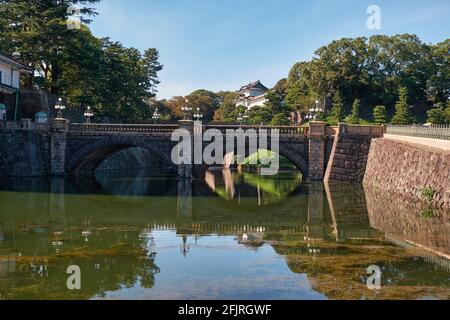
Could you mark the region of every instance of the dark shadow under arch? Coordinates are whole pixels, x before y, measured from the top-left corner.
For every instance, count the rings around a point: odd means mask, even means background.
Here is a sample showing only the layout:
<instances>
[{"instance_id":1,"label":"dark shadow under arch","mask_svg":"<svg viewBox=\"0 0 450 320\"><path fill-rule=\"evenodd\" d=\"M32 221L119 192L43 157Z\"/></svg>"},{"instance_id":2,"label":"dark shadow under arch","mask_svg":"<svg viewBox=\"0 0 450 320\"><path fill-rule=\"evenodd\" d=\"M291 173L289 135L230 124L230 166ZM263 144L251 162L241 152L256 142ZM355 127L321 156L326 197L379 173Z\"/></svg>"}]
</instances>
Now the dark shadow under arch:
<instances>
[{"instance_id":1,"label":"dark shadow under arch","mask_svg":"<svg viewBox=\"0 0 450 320\"><path fill-rule=\"evenodd\" d=\"M70 175L89 174L93 174L98 166L104 161L116 153L129 148L142 148L148 150L153 158L153 162L157 164L161 168L173 168L173 163L171 159L170 147L167 142L157 141L146 141L143 139L136 139L136 137L117 137L113 139L107 138L101 138L91 143L86 144L68 156L68 160L66 166L66 172Z\"/></svg>"}]
</instances>

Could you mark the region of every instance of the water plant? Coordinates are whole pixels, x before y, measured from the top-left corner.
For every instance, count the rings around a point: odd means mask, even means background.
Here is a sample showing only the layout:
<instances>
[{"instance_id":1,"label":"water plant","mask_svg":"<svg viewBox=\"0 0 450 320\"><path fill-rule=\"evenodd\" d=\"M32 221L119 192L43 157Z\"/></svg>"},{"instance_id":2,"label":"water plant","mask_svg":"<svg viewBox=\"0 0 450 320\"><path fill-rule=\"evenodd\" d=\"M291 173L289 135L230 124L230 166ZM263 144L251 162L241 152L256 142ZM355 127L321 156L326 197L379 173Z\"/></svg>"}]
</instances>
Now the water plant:
<instances>
[{"instance_id":1,"label":"water plant","mask_svg":"<svg viewBox=\"0 0 450 320\"><path fill-rule=\"evenodd\" d=\"M426 203L425 204L425 208L422 210L421 215L424 218L432 218L435 216L433 207L432 202L437 191L433 188L433 187L429 186L424 188L421 191L422 196L424 199Z\"/></svg>"},{"instance_id":2,"label":"water plant","mask_svg":"<svg viewBox=\"0 0 450 320\"><path fill-rule=\"evenodd\" d=\"M422 196L428 203L430 203L432 202L434 197L436 193L436 191L433 187L427 186L429 187L426 187L421 190Z\"/></svg>"}]
</instances>

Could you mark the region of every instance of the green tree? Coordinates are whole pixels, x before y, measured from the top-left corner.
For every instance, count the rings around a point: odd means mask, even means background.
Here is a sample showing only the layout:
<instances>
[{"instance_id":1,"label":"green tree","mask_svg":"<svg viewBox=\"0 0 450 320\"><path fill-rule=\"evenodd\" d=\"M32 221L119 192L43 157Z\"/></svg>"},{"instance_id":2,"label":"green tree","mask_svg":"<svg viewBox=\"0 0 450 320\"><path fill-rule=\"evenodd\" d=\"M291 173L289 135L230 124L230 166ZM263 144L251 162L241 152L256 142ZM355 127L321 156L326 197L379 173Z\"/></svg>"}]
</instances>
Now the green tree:
<instances>
[{"instance_id":1,"label":"green tree","mask_svg":"<svg viewBox=\"0 0 450 320\"><path fill-rule=\"evenodd\" d=\"M221 102L219 107L216 111L214 115L214 121L222 122L227 123L236 123L239 114L240 108L236 108L236 102L238 98L238 93L234 92L220 92L216 94L221 98Z\"/></svg>"},{"instance_id":2,"label":"green tree","mask_svg":"<svg viewBox=\"0 0 450 320\"><path fill-rule=\"evenodd\" d=\"M340 94L338 90L334 95L333 100L333 105L330 114L330 119L335 125L343 120L345 116L344 111L344 104Z\"/></svg>"},{"instance_id":3,"label":"green tree","mask_svg":"<svg viewBox=\"0 0 450 320\"><path fill-rule=\"evenodd\" d=\"M386 110L385 106L383 106L379 105L374 108L373 116L376 124L383 124L387 123L387 119Z\"/></svg>"},{"instance_id":4,"label":"green tree","mask_svg":"<svg viewBox=\"0 0 450 320\"><path fill-rule=\"evenodd\" d=\"M447 122L446 116L443 103L437 103L434 107L434 108L428 111L427 114L428 117L427 122L434 124L446 124Z\"/></svg>"},{"instance_id":5,"label":"green tree","mask_svg":"<svg viewBox=\"0 0 450 320\"><path fill-rule=\"evenodd\" d=\"M89 104L95 111L95 120L121 122L134 122L138 123L151 121L151 109L147 102L157 92L156 88L159 83L157 73L163 69L158 61L159 55L155 48L148 49L143 54L137 49L125 47L118 42L114 42L107 38L100 39L93 36L88 27L91 18L97 14L91 6L100 0L67 0L53 1L31 0L0 1L0 50L9 54L18 53L21 61L30 66L34 71L27 85L31 88L36 86L51 93L64 97L67 101L69 108L81 109ZM68 9L71 5L81 7L82 23L79 29L67 29ZM36 79L32 78L36 74Z\"/></svg>"},{"instance_id":6,"label":"green tree","mask_svg":"<svg viewBox=\"0 0 450 320\"><path fill-rule=\"evenodd\" d=\"M355 99L352 108L352 113L349 118L349 123L352 124L359 124L361 120L360 117L360 101L359 99Z\"/></svg>"},{"instance_id":7,"label":"green tree","mask_svg":"<svg viewBox=\"0 0 450 320\"><path fill-rule=\"evenodd\" d=\"M369 118L372 114L372 110L367 106L382 105L386 106L388 112L395 105L400 87L406 87L413 106L410 113L416 117L425 118L426 112L429 108L429 100L445 102L450 93L449 74L450 70L449 39L435 45L424 44L416 35L403 34L392 36L376 35L369 38L345 38L334 41L316 50L315 55L311 61L296 63L289 72L286 100L293 110L307 111L318 96L327 108L332 103L330 93L339 91L342 99L346 104L358 97L364 97L364 103L361 107L360 118Z\"/></svg>"},{"instance_id":8,"label":"green tree","mask_svg":"<svg viewBox=\"0 0 450 320\"><path fill-rule=\"evenodd\" d=\"M252 107L252 108L249 112L249 123L253 125L269 124L272 120L273 115L272 111L269 106L264 105L262 106L258 106Z\"/></svg>"},{"instance_id":9,"label":"green tree","mask_svg":"<svg viewBox=\"0 0 450 320\"><path fill-rule=\"evenodd\" d=\"M204 89L200 89L191 93L187 98L189 102L189 106L192 107L194 113L198 108L203 117L203 121L207 123L213 121L215 113L219 107L220 103L220 97L213 92Z\"/></svg>"},{"instance_id":10,"label":"green tree","mask_svg":"<svg viewBox=\"0 0 450 320\"><path fill-rule=\"evenodd\" d=\"M265 106L269 108L270 108L273 114L281 113L288 114L290 110L288 106L283 102L283 98L281 94L274 90L267 92Z\"/></svg>"},{"instance_id":11,"label":"green tree","mask_svg":"<svg viewBox=\"0 0 450 320\"><path fill-rule=\"evenodd\" d=\"M92 21L88 18L97 15L96 10L89 6L101 0L68 0L52 1L30 0L11 0L1 1L0 10L0 45L2 50L9 54L18 53L21 60L42 76L44 89L56 94L60 92L61 78L63 72L62 65L65 59L71 58L71 45L77 36L77 29L69 30L66 22L69 16L68 8L72 6L79 6L82 15L81 20L85 25ZM28 86L32 88L34 73L32 73Z\"/></svg>"},{"instance_id":12,"label":"green tree","mask_svg":"<svg viewBox=\"0 0 450 320\"><path fill-rule=\"evenodd\" d=\"M162 67L153 59L157 59L157 51L153 51L150 55L142 55L139 50L132 48L125 48L118 42L113 42L108 39L102 39L102 58L100 62L100 70L97 76L97 81L93 91L95 101L97 110L103 117L105 121L109 121L127 123L142 123L151 122L151 114L150 109L147 103L148 99L154 96L156 82L158 81L150 75L154 74L154 64L158 70Z\"/></svg>"},{"instance_id":13,"label":"green tree","mask_svg":"<svg viewBox=\"0 0 450 320\"><path fill-rule=\"evenodd\" d=\"M333 41L331 43L316 50L315 55L306 73L309 77L308 85L310 93L314 92L317 97L327 97L330 93L339 91L342 100L348 102L353 101L355 97L365 96L368 90L369 74L367 67L367 49L366 38L360 37L355 39L347 38L343 38L339 40Z\"/></svg>"},{"instance_id":14,"label":"green tree","mask_svg":"<svg viewBox=\"0 0 450 320\"><path fill-rule=\"evenodd\" d=\"M288 82L287 78L282 78L284 79L280 79L276 84L273 89L276 92L282 95L283 99L286 94L287 86L288 86Z\"/></svg>"},{"instance_id":15,"label":"green tree","mask_svg":"<svg viewBox=\"0 0 450 320\"><path fill-rule=\"evenodd\" d=\"M440 102L445 103L450 97L450 39L446 39L446 40L431 47L430 75L427 81L427 93L428 99L434 103Z\"/></svg>"},{"instance_id":16,"label":"green tree","mask_svg":"<svg viewBox=\"0 0 450 320\"><path fill-rule=\"evenodd\" d=\"M274 115L270 123L270 125L277 126L287 126L291 124L290 118L286 117L287 116L283 113L278 113Z\"/></svg>"},{"instance_id":17,"label":"green tree","mask_svg":"<svg viewBox=\"0 0 450 320\"><path fill-rule=\"evenodd\" d=\"M413 120L411 116L409 111L408 100L408 92L406 87L401 87L399 90L399 98L395 106L396 111L392 121L393 124L403 125L410 124L414 121Z\"/></svg>"},{"instance_id":18,"label":"green tree","mask_svg":"<svg viewBox=\"0 0 450 320\"><path fill-rule=\"evenodd\" d=\"M447 104L447 106L444 113L445 113L446 124L450 124L450 101L448 101Z\"/></svg>"},{"instance_id":19,"label":"green tree","mask_svg":"<svg viewBox=\"0 0 450 320\"><path fill-rule=\"evenodd\" d=\"M294 65L289 72L289 76L287 80L287 86L285 92L285 101L291 110L299 111L303 113L307 113L310 107L314 105L315 97L314 99L315 94L312 88L311 74L312 70L311 66L311 62L299 62Z\"/></svg>"}]
</instances>

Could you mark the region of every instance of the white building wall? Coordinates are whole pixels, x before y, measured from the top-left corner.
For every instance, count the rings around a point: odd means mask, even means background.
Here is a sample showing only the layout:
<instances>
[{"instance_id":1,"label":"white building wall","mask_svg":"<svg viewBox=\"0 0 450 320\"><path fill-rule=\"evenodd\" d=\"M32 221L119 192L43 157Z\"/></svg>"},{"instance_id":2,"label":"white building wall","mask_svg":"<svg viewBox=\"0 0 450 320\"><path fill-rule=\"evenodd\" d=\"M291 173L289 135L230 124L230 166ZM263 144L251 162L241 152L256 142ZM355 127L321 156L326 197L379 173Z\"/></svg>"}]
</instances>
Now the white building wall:
<instances>
[{"instance_id":1,"label":"white building wall","mask_svg":"<svg viewBox=\"0 0 450 320\"><path fill-rule=\"evenodd\" d=\"M262 107L265 103L268 100L264 98L263 98L261 99L260 99L253 101L250 102L247 107L249 110L256 106L258 106Z\"/></svg>"},{"instance_id":2,"label":"white building wall","mask_svg":"<svg viewBox=\"0 0 450 320\"><path fill-rule=\"evenodd\" d=\"M13 71L12 80L11 77L11 65L7 64L3 62L0 62L1 82L3 84L14 87L15 88L19 88L19 84L20 72L18 71Z\"/></svg>"}]
</instances>

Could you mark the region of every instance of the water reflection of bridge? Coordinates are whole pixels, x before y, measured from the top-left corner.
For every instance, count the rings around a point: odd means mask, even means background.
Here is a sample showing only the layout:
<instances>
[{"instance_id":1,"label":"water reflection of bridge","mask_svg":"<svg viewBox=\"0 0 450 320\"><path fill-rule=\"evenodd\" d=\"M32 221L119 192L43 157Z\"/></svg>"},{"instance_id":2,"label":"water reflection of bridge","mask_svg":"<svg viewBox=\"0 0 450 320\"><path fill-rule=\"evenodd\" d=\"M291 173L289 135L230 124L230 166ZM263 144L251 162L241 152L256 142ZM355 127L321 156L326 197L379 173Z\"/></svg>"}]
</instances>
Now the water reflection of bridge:
<instances>
[{"instance_id":1,"label":"water reflection of bridge","mask_svg":"<svg viewBox=\"0 0 450 320\"><path fill-rule=\"evenodd\" d=\"M284 256L290 268L295 272L305 273L313 279L318 273L316 259L326 258L320 267L339 261L344 264L346 256L340 251L366 240L367 248L380 246L385 240L393 242L398 246L414 243L444 253L449 244L448 217L438 221L421 219L416 215L418 208L372 190L365 190L358 186L345 184L301 183L282 200L266 204L253 201L247 202L219 196L211 186L201 181L172 180L166 179L153 186L141 182L123 189L124 180L118 179L111 186L101 182L52 180L50 184L51 193L14 192L0 193L0 239L7 247L14 242L14 250L30 256L49 255L48 244L38 240L41 229L51 234L64 231L72 241L64 248L69 251L87 245L93 256L84 262L93 283L88 295L104 290L103 286L96 287L95 283L112 282L107 289L114 290L124 283L130 285L147 270L151 271L146 279L148 288L153 286L154 275L158 270L146 242L157 230L169 230L177 233L182 255L190 254L187 249L195 239L211 235L231 236L241 245L256 250L263 244L270 244L277 253ZM9 275L17 271L15 266L17 257L11 256L4 260L0 259L0 279L4 275L2 282L15 278ZM449 270L449 260L438 258L427 250L428 254L417 253L417 257L421 257L426 261L445 270ZM113 264L114 268L104 279L97 279L97 272L93 265ZM416 265L403 266L403 260L394 265L399 270L396 278L399 282L404 271L413 272ZM225 171L228 190L239 190L240 179L232 179ZM92 232L89 241L85 243L82 235L87 230ZM139 256L131 258L129 248L138 249ZM103 249L119 243L113 253ZM363 251L358 258L376 256ZM123 275L122 279L111 281L109 277L116 279L116 275ZM327 282L316 278L316 285ZM95 252L101 252L100 257L95 257ZM58 270L62 274L66 275L64 270ZM129 194L125 190L134 190ZM142 269L143 262L148 263ZM343 275L337 273L337 279Z\"/></svg>"},{"instance_id":2,"label":"water reflection of bridge","mask_svg":"<svg viewBox=\"0 0 450 320\"><path fill-rule=\"evenodd\" d=\"M28 183L14 191L24 191L28 192L0 194L2 209L0 216L0 240L6 230L13 228L18 223L25 226L25 221L37 221L40 216L59 228L82 226L87 220L95 228L93 220L101 227L124 225L137 228L169 228L184 236L214 234L225 235L260 234L267 239L275 232L316 240L346 241L353 239L385 239L384 232L397 240L407 241L449 256L450 238L448 215L442 215L440 221L420 218L420 208L406 201L384 195L375 190L366 190L356 185L343 184L299 183L297 187L288 190L279 201L264 203L262 199L255 201L252 195L247 202L243 197L225 197L217 195L217 174L214 180L208 175L205 181L190 181L176 179L140 180L136 184L124 189L123 184L134 184L131 180L109 179L105 182L89 180L65 181L61 179L54 179L49 183L50 193L32 193ZM230 171L219 171L224 189L235 195L240 187L241 180L235 179ZM76 197L81 192L86 196ZM133 194L127 194L131 189Z\"/></svg>"}]
</instances>

